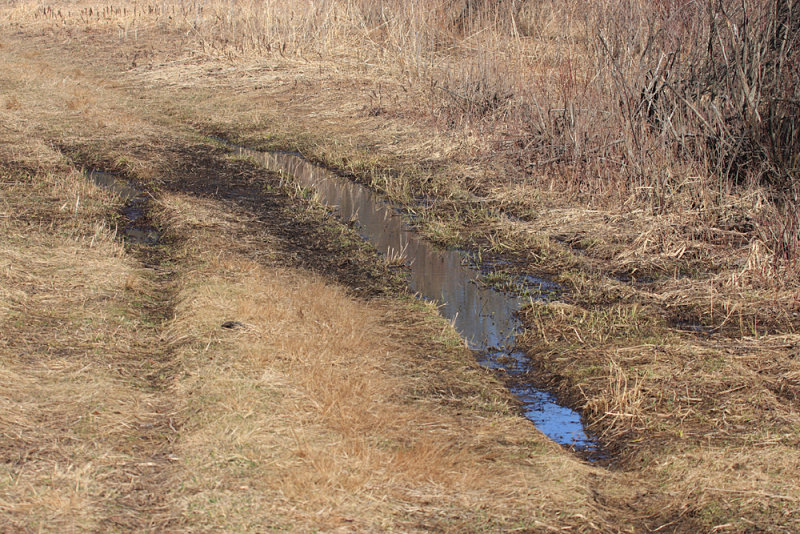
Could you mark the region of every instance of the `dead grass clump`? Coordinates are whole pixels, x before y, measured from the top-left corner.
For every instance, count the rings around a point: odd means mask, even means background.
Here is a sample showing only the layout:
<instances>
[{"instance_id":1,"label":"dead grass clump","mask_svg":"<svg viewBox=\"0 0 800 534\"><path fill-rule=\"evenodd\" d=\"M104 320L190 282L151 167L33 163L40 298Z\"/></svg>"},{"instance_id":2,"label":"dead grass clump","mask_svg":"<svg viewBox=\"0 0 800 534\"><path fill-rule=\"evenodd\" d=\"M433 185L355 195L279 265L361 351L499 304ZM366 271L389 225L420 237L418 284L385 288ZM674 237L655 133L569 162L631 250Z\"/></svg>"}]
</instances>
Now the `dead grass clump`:
<instances>
[{"instance_id":1,"label":"dead grass clump","mask_svg":"<svg viewBox=\"0 0 800 534\"><path fill-rule=\"evenodd\" d=\"M584 308L586 302L583 306L554 303L533 305L523 317L530 331L524 340L544 377L561 376L559 393L581 407L590 427L615 451L622 469L636 471L670 489L669 513L708 527L731 521L733 525L755 524L766 530L786 528L793 521L791 512L784 516L787 504L797 500L797 486L783 478L798 460L795 448L797 437L797 386L794 381L800 365L791 355L798 338L797 334L759 334L727 337L700 329L675 329L651 316L658 308L644 309L637 316ZM764 461L763 454L769 455L773 464Z\"/></svg>"},{"instance_id":2,"label":"dead grass clump","mask_svg":"<svg viewBox=\"0 0 800 534\"><path fill-rule=\"evenodd\" d=\"M609 363L608 384L603 394L587 401L584 405L585 413L594 415L592 424L589 428L597 428L601 429L598 433L600 439L615 441L621 436L631 436L637 428L642 429L641 418L644 398L639 380L635 378L629 378L627 373L612 359Z\"/></svg>"},{"instance_id":3,"label":"dead grass clump","mask_svg":"<svg viewBox=\"0 0 800 534\"><path fill-rule=\"evenodd\" d=\"M16 110L20 108L20 104L16 96L12 94L13 95L8 96L5 101L5 105L6 109L11 110Z\"/></svg>"}]
</instances>

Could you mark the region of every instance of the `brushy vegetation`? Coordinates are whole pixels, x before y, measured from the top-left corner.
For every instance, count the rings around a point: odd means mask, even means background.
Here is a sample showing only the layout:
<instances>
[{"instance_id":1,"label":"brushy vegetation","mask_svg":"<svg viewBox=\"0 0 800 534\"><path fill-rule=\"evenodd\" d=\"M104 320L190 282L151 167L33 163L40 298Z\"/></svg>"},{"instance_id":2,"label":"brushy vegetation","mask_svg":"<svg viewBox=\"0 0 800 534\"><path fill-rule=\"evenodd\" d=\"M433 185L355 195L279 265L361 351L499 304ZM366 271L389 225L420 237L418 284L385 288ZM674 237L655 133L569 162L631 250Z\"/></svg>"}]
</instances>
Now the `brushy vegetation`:
<instances>
[{"instance_id":1,"label":"brushy vegetation","mask_svg":"<svg viewBox=\"0 0 800 534\"><path fill-rule=\"evenodd\" d=\"M77 16L86 21L125 18L118 31L127 33L152 20L178 26L198 38L206 52L232 56L269 54L296 57L331 57L357 68L381 70L410 85L426 87L427 99L419 109L452 131L479 130L533 182L569 193L573 198L598 204L626 204L659 212L700 211L708 222L721 229L754 231L769 255L773 269L787 275L795 275L800 245L798 202L800 191L800 8L794 0L659 0L543 1L519 0L328 0L317 2L197 0L126 8L83 9ZM66 17L62 10L43 8L39 16ZM381 113L381 96L375 94L374 113Z\"/></svg>"}]
</instances>

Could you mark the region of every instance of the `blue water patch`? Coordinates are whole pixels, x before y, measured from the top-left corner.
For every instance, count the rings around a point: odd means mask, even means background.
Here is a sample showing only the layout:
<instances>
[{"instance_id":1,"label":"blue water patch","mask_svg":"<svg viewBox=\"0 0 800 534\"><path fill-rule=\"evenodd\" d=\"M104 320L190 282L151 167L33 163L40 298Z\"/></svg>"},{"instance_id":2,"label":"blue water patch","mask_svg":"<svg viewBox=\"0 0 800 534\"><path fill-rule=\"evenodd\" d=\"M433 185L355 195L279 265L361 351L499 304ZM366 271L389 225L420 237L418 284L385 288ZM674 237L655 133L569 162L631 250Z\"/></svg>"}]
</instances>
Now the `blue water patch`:
<instances>
[{"instance_id":1,"label":"blue water patch","mask_svg":"<svg viewBox=\"0 0 800 534\"><path fill-rule=\"evenodd\" d=\"M361 235L394 263L404 263L410 289L423 298L437 303L441 314L452 321L456 329L476 354L481 365L503 374L512 385L509 390L521 401L523 413L546 435L561 445L578 450L591 452L600 449L585 431L578 413L559 404L553 395L529 385L520 385L522 376L530 370L531 362L516 346L515 338L522 328L516 313L533 295L521 296L497 290L479 281L484 274L465 253L455 250L442 250L419 235L408 223L397 209L366 187L336 175L296 154L281 152L263 152L237 146L233 147L239 155L251 157L269 169L286 174L299 185L313 191L319 202L333 208L344 221L355 222ZM536 288L536 296L551 295L559 291L558 284L535 277L522 277L524 283Z\"/></svg>"}]
</instances>

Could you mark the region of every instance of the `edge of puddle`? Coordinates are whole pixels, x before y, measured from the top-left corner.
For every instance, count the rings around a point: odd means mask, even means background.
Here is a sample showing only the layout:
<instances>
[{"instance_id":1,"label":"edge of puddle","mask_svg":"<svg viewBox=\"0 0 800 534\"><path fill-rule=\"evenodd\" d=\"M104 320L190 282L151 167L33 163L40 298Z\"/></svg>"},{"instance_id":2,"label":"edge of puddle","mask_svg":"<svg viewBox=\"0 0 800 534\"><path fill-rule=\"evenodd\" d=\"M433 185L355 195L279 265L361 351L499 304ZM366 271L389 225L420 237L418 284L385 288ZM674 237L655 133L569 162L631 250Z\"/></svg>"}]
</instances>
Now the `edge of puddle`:
<instances>
[{"instance_id":1,"label":"edge of puddle","mask_svg":"<svg viewBox=\"0 0 800 534\"><path fill-rule=\"evenodd\" d=\"M146 221L149 198L140 190L132 185L130 181L123 178L120 174L96 168L85 168L84 175L97 186L118 195L125 203L119 211L126 221L121 230L127 243L146 246L154 246L160 243L161 235L159 231Z\"/></svg>"},{"instance_id":2,"label":"edge of puddle","mask_svg":"<svg viewBox=\"0 0 800 534\"><path fill-rule=\"evenodd\" d=\"M452 321L457 331L467 342L481 366L495 371L521 405L521 414L532 422L547 437L590 462L604 463L611 456L585 428L580 413L561 404L553 393L534 386L529 380L535 365L516 347L515 338L522 328L516 312L533 297L516 297L488 286L480 280L486 266L476 264L467 251L449 249L442 250L415 232L408 220L398 208L367 187L322 166L312 163L301 154L285 151L261 151L233 143L219 137L211 137L213 141L237 155L249 157L264 168L287 175L293 181L314 191L319 203L327 206L343 221L354 222L363 239L369 242L385 257L394 263L402 260L409 288L420 298L436 302L442 315ZM521 283L541 287L541 300L553 300L560 290L554 282L527 275L520 275ZM423 263L427 272L433 272L441 284L432 286L415 276L415 270ZM459 291L459 285L441 274L449 271L461 273L461 287L469 287L468 291ZM478 311L465 320L459 308L467 305ZM468 333L476 323L480 336ZM383 234L394 234L394 239L383 239ZM506 305L498 306L496 301L505 301ZM458 302L444 298L445 293Z\"/></svg>"}]
</instances>

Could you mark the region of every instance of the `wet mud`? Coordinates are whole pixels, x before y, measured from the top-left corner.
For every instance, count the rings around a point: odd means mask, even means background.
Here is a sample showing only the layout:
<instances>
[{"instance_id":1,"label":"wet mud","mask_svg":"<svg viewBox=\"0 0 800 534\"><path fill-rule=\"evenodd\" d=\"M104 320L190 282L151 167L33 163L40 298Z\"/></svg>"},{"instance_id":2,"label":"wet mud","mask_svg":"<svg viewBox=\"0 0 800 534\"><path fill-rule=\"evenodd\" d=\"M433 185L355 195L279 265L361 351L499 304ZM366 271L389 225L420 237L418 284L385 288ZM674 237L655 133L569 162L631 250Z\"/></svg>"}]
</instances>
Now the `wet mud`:
<instances>
[{"instance_id":1,"label":"wet mud","mask_svg":"<svg viewBox=\"0 0 800 534\"><path fill-rule=\"evenodd\" d=\"M602 455L599 445L586 432L578 413L558 403L554 395L531 386L524 378L532 366L526 355L516 347L515 338L522 328L516 312L531 298L548 298L559 290L551 281L527 277L525 285L540 290L524 298L496 290L481 282L483 275L480 268L473 267L467 254L456 250L442 250L420 236L405 220L401 213L369 189L313 164L297 154L281 152L265 152L230 145L237 155L251 158L270 170L283 173L288 181L312 191L318 201L334 209L342 220L355 224L362 237L374 245L390 264L403 264L409 287L422 298L436 302L442 315L452 321L456 329L476 354L481 364L502 374L513 393L521 402L524 415L541 431L556 442L589 455Z\"/></svg>"},{"instance_id":2,"label":"wet mud","mask_svg":"<svg viewBox=\"0 0 800 534\"><path fill-rule=\"evenodd\" d=\"M515 338L522 328L516 312L531 299L549 299L558 294L560 288L551 281L528 276L520 282L531 290L523 297L499 291L484 283L487 265L477 265L468 254L457 250L444 250L425 240L408 224L400 212L367 188L313 164L296 154L277 152L263 152L230 145L228 149L282 175L282 182L297 185L313 193L317 201L332 208L343 221L353 224L362 237L373 245L391 265L400 265L411 290L424 299L436 302L442 315L449 319L474 352L480 364L499 373L521 404L522 412L540 431L559 444L580 452L591 460L606 456L597 442L585 431L579 413L560 404L553 394L532 386L529 379L532 363L524 353L516 347ZM279 208L270 205L270 195L265 195L253 178L240 173L241 182L220 184L217 176L206 176L205 159L216 157L206 154L183 154L177 160L191 162L183 176L195 176L196 180L162 184L168 188L227 199L252 212L269 212ZM123 234L128 243L149 246L158 244L162 236L147 220L149 197L119 174L93 168L86 175L96 184L119 195L125 204L121 212L125 220ZM289 243L301 240L305 246L294 248L292 252L298 265L313 268L317 264L325 264L324 270L338 280L339 271L352 272L351 263L361 263L351 251L327 250L324 239L315 239L311 234L315 230L297 220L291 227L281 224L280 232ZM383 277L378 273L358 269L367 277L363 280L340 280L353 287L365 289L370 294L374 279Z\"/></svg>"},{"instance_id":3,"label":"wet mud","mask_svg":"<svg viewBox=\"0 0 800 534\"><path fill-rule=\"evenodd\" d=\"M95 169L87 170L87 177L97 185L119 196L126 203L121 210L121 214L124 218L123 234L127 243L140 245L151 246L158 244L161 237L159 232L146 220L147 206L149 198L141 191L117 174Z\"/></svg>"}]
</instances>

